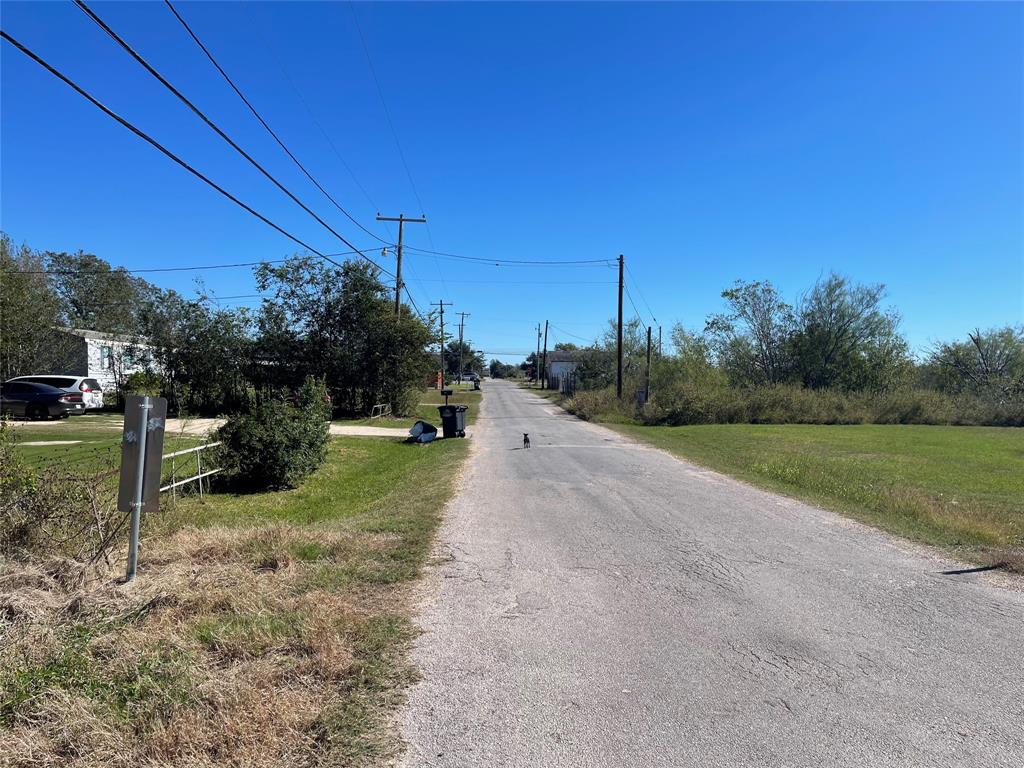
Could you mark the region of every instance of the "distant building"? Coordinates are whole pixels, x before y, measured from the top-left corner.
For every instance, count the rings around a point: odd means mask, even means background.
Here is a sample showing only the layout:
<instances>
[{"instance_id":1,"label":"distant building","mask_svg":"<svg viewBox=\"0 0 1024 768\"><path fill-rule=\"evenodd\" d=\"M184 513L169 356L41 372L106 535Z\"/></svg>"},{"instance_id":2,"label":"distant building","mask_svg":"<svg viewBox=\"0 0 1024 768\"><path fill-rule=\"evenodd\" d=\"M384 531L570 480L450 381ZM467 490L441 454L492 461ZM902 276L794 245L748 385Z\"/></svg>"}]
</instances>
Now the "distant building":
<instances>
[{"instance_id":1,"label":"distant building","mask_svg":"<svg viewBox=\"0 0 1024 768\"><path fill-rule=\"evenodd\" d=\"M60 370L50 371L32 371L38 374L48 373L86 376L97 379L104 391L116 391L126 376L152 366L151 348L130 337L82 329L57 329L73 339L64 367Z\"/></svg>"},{"instance_id":2,"label":"distant building","mask_svg":"<svg viewBox=\"0 0 1024 768\"><path fill-rule=\"evenodd\" d=\"M547 360L547 371L548 385L549 389L564 390L566 385L563 379L569 377L575 372L577 365L574 352L569 350L555 350L548 353Z\"/></svg>"}]
</instances>

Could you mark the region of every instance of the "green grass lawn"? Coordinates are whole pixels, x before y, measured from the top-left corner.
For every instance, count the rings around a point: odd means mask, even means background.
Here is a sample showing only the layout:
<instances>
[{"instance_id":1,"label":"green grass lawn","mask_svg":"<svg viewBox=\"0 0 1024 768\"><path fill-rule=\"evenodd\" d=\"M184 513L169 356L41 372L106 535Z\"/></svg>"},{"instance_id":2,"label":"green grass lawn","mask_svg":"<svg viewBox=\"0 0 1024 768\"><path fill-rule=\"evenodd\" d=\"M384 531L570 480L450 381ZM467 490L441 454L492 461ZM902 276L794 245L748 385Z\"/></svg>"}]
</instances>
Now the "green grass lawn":
<instances>
[{"instance_id":1,"label":"green grass lawn","mask_svg":"<svg viewBox=\"0 0 1024 768\"><path fill-rule=\"evenodd\" d=\"M1024 572L1024 430L1009 428L882 425L707 425L676 427L649 427L634 425L609 425L610 427L708 467L770 489L838 510L855 518L913 540L945 547L975 562L1003 562Z\"/></svg>"},{"instance_id":2,"label":"green grass lawn","mask_svg":"<svg viewBox=\"0 0 1024 768\"><path fill-rule=\"evenodd\" d=\"M469 448L468 441L450 440L419 446L388 439L331 439L326 464L297 489L247 495L215 493L178 502L144 519L138 579L129 590L117 590L100 583L94 592L54 581L50 590L74 589L74 612L63 610L72 595L59 596L28 613L0 654L0 728L15 727L38 748L38 761L59 765L69 748L63 734L74 734L74 750L114 755L127 743L140 763L183 767L200 763L361 765L393 757L399 744L389 728L389 714L401 700L401 688L415 677L405 658L414 633L410 619L412 596L407 586L426 563L441 514ZM37 568L20 581L34 601L43 585ZM54 708L46 702L72 695L79 706Z\"/></svg>"},{"instance_id":3,"label":"green grass lawn","mask_svg":"<svg viewBox=\"0 0 1024 768\"><path fill-rule=\"evenodd\" d=\"M428 389L421 394L419 402L413 415L408 417L391 417L347 419L335 419L332 423L349 426L378 426L387 428L408 429L419 419L440 427L440 419L437 406L444 403L444 398L437 389ZM449 398L449 404L462 404L470 406L466 416L466 425L475 424L483 391L472 391L472 385L467 383L459 387L453 385L454 393Z\"/></svg>"},{"instance_id":4,"label":"green grass lawn","mask_svg":"<svg viewBox=\"0 0 1024 768\"><path fill-rule=\"evenodd\" d=\"M119 463L123 418L120 414L79 415L59 422L36 423L22 422L12 427L12 432L17 442L17 451L32 467L39 467L56 462L84 472L98 471ZM184 435L167 432L164 438L163 452L168 453L201 444L205 438L191 435ZM40 443L31 446L26 443Z\"/></svg>"}]
</instances>

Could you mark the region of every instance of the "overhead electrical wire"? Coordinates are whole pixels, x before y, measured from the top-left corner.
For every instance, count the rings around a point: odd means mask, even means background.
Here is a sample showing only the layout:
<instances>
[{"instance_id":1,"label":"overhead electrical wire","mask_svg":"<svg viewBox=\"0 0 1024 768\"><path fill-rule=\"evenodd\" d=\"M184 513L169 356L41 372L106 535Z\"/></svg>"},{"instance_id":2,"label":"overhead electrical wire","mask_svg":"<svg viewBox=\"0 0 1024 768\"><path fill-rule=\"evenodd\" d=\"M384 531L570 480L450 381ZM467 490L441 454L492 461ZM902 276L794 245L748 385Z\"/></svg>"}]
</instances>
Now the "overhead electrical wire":
<instances>
[{"instance_id":1,"label":"overhead electrical wire","mask_svg":"<svg viewBox=\"0 0 1024 768\"><path fill-rule=\"evenodd\" d=\"M497 266L506 265L551 266L612 266L615 262L611 259L563 260L536 260L491 258L475 256L469 256L447 252L436 251L405 245L404 249L438 256L446 258L492 264Z\"/></svg>"},{"instance_id":2,"label":"overhead electrical wire","mask_svg":"<svg viewBox=\"0 0 1024 768\"><path fill-rule=\"evenodd\" d=\"M642 301L646 307L653 320L654 324L657 324L657 319L654 314L641 289L637 280L629 268L628 264L624 263L628 274Z\"/></svg>"},{"instance_id":3,"label":"overhead electrical wire","mask_svg":"<svg viewBox=\"0 0 1024 768\"><path fill-rule=\"evenodd\" d=\"M358 249L300 200L233 140L183 94L169 82L124 40L119 36L93 11L89 8L83 0L72 0L78 7L155 78L190 109L211 129L299 206L348 247L358 252L361 257L389 276L394 276ZM314 250L329 262L330 259Z\"/></svg>"},{"instance_id":4,"label":"overhead electrical wire","mask_svg":"<svg viewBox=\"0 0 1024 768\"><path fill-rule=\"evenodd\" d=\"M115 267L108 270L68 270L64 269L46 270L7 270L21 274L81 275L106 275L122 272L132 274L196 271L260 266L264 264L276 264L286 262L290 259L275 259L250 262L219 264L195 266L129 269L122 267ZM358 250L324 254L328 257L333 257L359 254Z\"/></svg>"},{"instance_id":5,"label":"overhead electrical wire","mask_svg":"<svg viewBox=\"0 0 1024 768\"><path fill-rule=\"evenodd\" d=\"M260 30L258 24L253 24L270 56L276 63L286 81L292 89L313 123L318 129L336 157L365 197L375 209L380 210L365 188L360 182L321 123L316 117L308 103L292 79L284 65L270 44ZM417 282L411 263L407 267L411 276L411 280L403 282L403 288L417 315L426 323L427 319L417 305L409 287L409 282ZM374 235L379 241L389 245L394 245L386 240ZM390 230L385 222L385 228L390 236Z\"/></svg>"},{"instance_id":6,"label":"overhead electrical wire","mask_svg":"<svg viewBox=\"0 0 1024 768\"><path fill-rule=\"evenodd\" d=\"M562 328L551 323L551 327L562 333L574 338L584 341L588 343L593 343L594 339L585 337L569 332Z\"/></svg>"},{"instance_id":7,"label":"overhead electrical wire","mask_svg":"<svg viewBox=\"0 0 1024 768\"><path fill-rule=\"evenodd\" d=\"M329 201L357 227L378 241L392 247L393 243L379 236L367 228L338 203L333 197L298 159L295 155L266 121L214 57L210 51L198 37L191 27L169 0L164 0L165 4L224 79L257 120L293 162Z\"/></svg>"},{"instance_id":8,"label":"overhead electrical wire","mask_svg":"<svg viewBox=\"0 0 1024 768\"><path fill-rule=\"evenodd\" d=\"M633 299L627 285L624 285L624 289L637 318L637 319L641 319L642 316Z\"/></svg>"},{"instance_id":9,"label":"overhead electrical wire","mask_svg":"<svg viewBox=\"0 0 1024 768\"><path fill-rule=\"evenodd\" d=\"M349 6L370 73L377 90L385 117L406 175L421 213L425 217L425 208L412 175L387 104L381 84L376 72L368 46L360 24L355 6L350 0ZM429 221L424 223L431 248L435 248ZM444 287L444 275L440 265L434 257L435 268Z\"/></svg>"},{"instance_id":10,"label":"overhead electrical wire","mask_svg":"<svg viewBox=\"0 0 1024 768\"><path fill-rule=\"evenodd\" d=\"M242 201L186 162L136 126L106 106L76 83L17 40L4 30L0 30L0 37L16 47L20 51L67 85L107 115L158 150L163 154L227 198L281 234L315 254L340 267L340 263L332 260L325 254L281 227Z\"/></svg>"}]
</instances>

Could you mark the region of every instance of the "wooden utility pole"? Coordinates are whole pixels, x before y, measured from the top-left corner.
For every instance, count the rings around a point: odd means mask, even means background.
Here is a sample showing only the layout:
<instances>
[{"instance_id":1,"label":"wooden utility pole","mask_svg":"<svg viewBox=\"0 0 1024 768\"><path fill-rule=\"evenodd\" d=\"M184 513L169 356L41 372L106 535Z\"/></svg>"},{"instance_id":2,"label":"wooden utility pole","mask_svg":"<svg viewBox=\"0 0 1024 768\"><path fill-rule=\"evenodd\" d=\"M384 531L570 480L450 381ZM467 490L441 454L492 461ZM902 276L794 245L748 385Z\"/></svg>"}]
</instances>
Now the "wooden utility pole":
<instances>
[{"instance_id":1,"label":"wooden utility pole","mask_svg":"<svg viewBox=\"0 0 1024 768\"><path fill-rule=\"evenodd\" d=\"M540 360L540 350L541 334L540 325L538 322L537 329L537 347L534 364L534 371L535 383L539 384Z\"/></svg>"},{"instance_id":2,"label":"wooden utility pole","mask_svg":"<svg viewBox=\"0 0 1024 768\"><path fill-rule=\"evenodd\" d=\"M401 291L403 286L402 277L402 264L404 223L408 222L415 223L426 223L426 217L414 218L408 218L401 214L397 217L387 217L381 216L378 211L376 218L377 221L399 222L396 258L395 312L396 316L400 315L401 303Z\"/></svg>"},{"instance_id":3,"label":"wooden utility pole","mask_svg":"<svg viewBox=\"0 0 1024 768\"><path fill-rule=\"evenodd\" d=\"M439 306L440 310L440 381L441 387L443 389L445 368L445 354L444 345L445 341L444 330L444 317L445 303L442 298L438 303L432 303L431 306ZM448 307L453 306L449 302Z\"/></svg>"},{"instance_id":4,"label":"wooden utility pole","mask_svg":"<svg viewBox=\"0 0 1024 768\"><path fill-rule=\"evenodd\" d=\"M459 381L461 384L461 377L464 371L463 366L464 325L466 316L470 316L470 313L461 312L456 314L460 315L459 334Z\"/></svg>"},{"instance_id":5,"label":"wooden utility pole","mask_svg":"<svg viewBox=\"0 0 1024 768\"><path fill-rule=\"evenodd\" d=\"M652 339L652 330L651 326L647 326L647 333L646 367L645 382L645 395L644 399L645 405L649 401L650 391L651 369Z\"/></svg>"},{"instance_id":6,"label":"wooden utility pole","mask_svg":"<svg viewBox=\"0 0 1024 768\"><path fill-rule=\"evenodd\" d=\"M541 388L547 389L547 364L546 366L547 355L548 320L545 321L544 339L543 354L541 368Z\"/></svg>"},{"instance_id":7,"label":"wooden utility pole","mask_svg":"<svg viewBox=\"0 0 1024 768\"><path fill-rule=\"evenodd\" d=\"M621 400L622 396L623 380L623 297L624 275L624 258L621 253L618 258L618 311L617 334L617 368L616 391L617 398Z\"/></svg>"},{"instance_id":8,"label":"wooden utility pole","mask_svg":"<svg viewBox=\"0 0 1024 768\"><path fill-rule=\"evenodd\" d=\"M658 346L658 354L659 358L663 356L662 339L662 326L659 325Z\"/></svg>"}]
</instances>

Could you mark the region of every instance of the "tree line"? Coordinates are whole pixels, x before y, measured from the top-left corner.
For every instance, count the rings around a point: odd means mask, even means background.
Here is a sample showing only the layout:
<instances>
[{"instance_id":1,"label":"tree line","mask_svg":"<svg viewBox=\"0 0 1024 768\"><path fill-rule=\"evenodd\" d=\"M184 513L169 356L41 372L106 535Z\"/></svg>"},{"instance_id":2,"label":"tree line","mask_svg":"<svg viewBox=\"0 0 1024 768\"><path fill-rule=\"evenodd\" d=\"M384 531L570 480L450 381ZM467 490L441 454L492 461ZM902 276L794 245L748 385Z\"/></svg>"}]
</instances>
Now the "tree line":
<instances>
[{"instance_id":1,"label":"tree line","mask_svg":"<svg viewBox=\"0 0 1024 768\"><path fill-rule=\"evenodd\" d=\"M707 317L704 328L694 331L677 324L672 330L669 354L654 356L647 421L681 423L720 421L920 421L930 423L1024 424L1024 325L971 331L961 339L939 343L917 360L900 332L900 317L896 309L884 305L885 287L881 284L861 285L835 273L822 277L792 304L768 281L737 281L721 293L724 309ZM577 390L583 390L578 407L596 414L603 409L630 410L607 396L616 376L616 328L613 322L595 344L575 350ZM642 322L635 317L623 327L624 370L629 394L645 386L646 338Z\"/></svg>"},{"instance_id":2,"label":"tree line","mask_svg":"<svg viewBox=\"0 0 1024 768\"><path fill-rule=\"evenodd\" d=\"M365 414L375 404L388 403L397 415L413 409L437 362L429 347L435 340L433 325L406 306L397 318L390 292L374 266L353 260L338 267L306 255L296 255L279 264L264 263L253 270L258 289L264 296L258 308L221 308L199 283L199 297L193 299L155 285L92 254L41 252L13 242L6 234L0 240L0 374L2 378L42 371L62 372L73 339L60 328L88 329L130 340L125 352L144 368L119 382L124 391L142 390L167 395L173 410L204 415L250 410L259 398L296 393L308 378L325 381L336 414Z\"/></svg>"}]
</instances>

